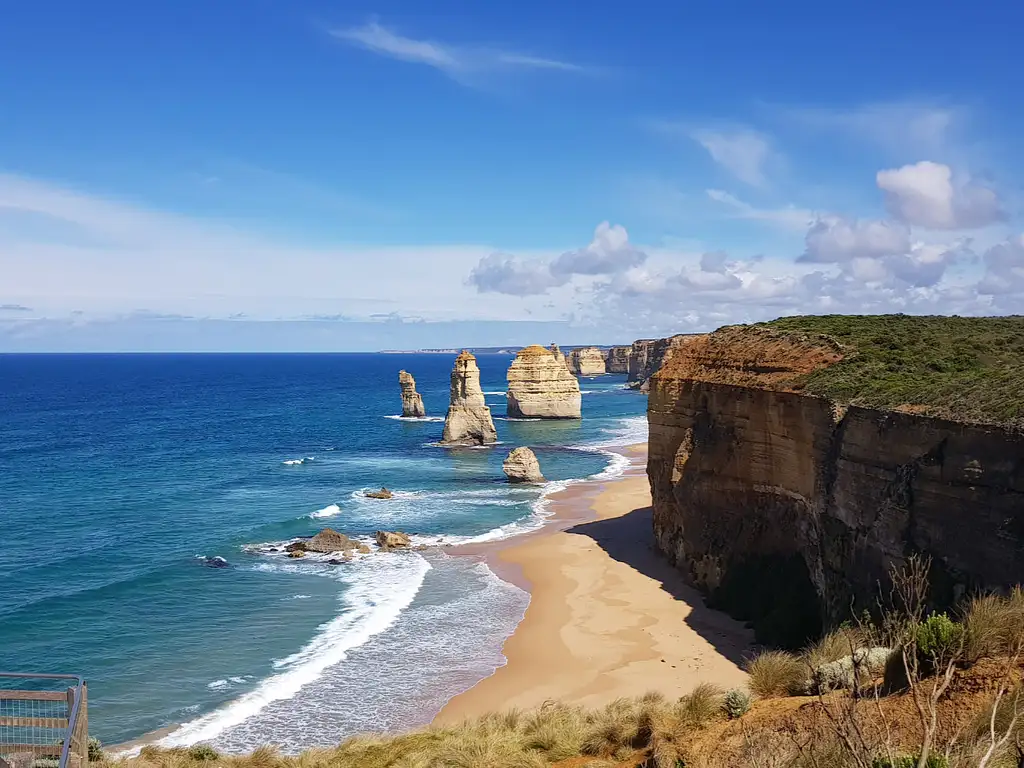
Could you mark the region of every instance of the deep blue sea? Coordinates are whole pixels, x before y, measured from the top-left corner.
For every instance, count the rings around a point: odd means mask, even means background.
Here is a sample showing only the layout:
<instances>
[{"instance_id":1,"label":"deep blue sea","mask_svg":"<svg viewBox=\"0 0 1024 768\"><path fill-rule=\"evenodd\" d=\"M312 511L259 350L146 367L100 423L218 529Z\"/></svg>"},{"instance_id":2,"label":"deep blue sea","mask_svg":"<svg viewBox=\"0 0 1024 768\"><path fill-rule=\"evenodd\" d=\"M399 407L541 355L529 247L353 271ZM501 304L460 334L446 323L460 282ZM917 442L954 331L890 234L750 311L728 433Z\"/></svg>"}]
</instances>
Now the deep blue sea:
<instances>
[{"instance_id":1,"label":"deep blue sea","mask_svg":"<svg viewBox=\"0 0 1024 768\"><path fill-rule=\"evenodd\" d=\"M646 440L645 397L624 389L623 375L581 379L583 416L581 421L506 421L504 392L508 355L480 355L482 382L502 443L494 448L446 449L432 445L441 435L454 354L156 355L0 355L0 671L77 672L89 680L89 729L107 745L171 726L168 745L209 741L230 752L272 742L288 751L336 741L355 732L404 728L426 722L446 701L504 663L500 647L523 615L529 595L499 579L478 560L435 552L374 553L337 566L321 560L290 560L265 548L330 527L366 540L379 528L415 533L417 542L458 544L508 537L543 525L549 494L576 479L615 476L629 464L613 448ZM540 487L508 486L500 468L507 451L521 444L534 447L549 483ZM430 416L423 421L400 420L398 370L413 372ZM367 500L361 492L384 485L397 492L391 501ZM230 568L206 567L203 557L225 557Z\"/></svg>"}]
</instances>

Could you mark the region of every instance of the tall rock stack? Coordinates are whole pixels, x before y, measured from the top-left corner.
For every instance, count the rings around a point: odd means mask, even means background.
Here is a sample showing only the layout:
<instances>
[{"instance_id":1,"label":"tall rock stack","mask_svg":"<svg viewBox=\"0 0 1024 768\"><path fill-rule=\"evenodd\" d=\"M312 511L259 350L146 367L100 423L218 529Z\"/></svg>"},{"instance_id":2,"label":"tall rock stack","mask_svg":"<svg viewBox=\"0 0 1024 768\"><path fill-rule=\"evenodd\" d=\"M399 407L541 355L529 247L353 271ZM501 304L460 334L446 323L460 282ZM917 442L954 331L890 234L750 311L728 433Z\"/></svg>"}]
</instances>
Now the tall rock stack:
<instances>
[{"instance_id":1,"label":"tall rock stack","mask_svg":"<svg viewBox=\"0 0 1024 768\"><path fill-rule=\"evenodd\" d=\"M520 350L508 369L507 415L516 418L537 418L556 419L581 418L581 398L578 380L569 372L565 357L555 344L549 350L536 344Z\"/></svg>"},{"instance_id":2,"label":"tall rock stack","mask_svg":"<svg viewBox=\"0 0 1024 768\"><path fill-rule=\"evenodd\" d=\"M582 376L592 376L606 374L605 355L597 346L572 349L568 358L568 365L570 372Z\"/></svg>"},{"instance_id":3,"label":"tall rock stack","mask_svg":"<svg viewBox=\"0 0 1024 768\"><path fill-rule=\"evenodd\" d=\"M464 349L456 359L451 376L450 406L446 416L442 440L443 445L481 445L497 442L497 434L480 385L480 373L475 356Z\"/></svg>"},{"instance_id":4,"label":"tall rock stack","mask_svg":"<svg viewBox=\"0 0 1024 768\"><path fill-rule=\"evenodd\" d=\"M416 390L416 386L414 377L403 369L399 373L399 381L401 389L402 411L402 417L407 418L422 418L427 414L421 396Z\"/></svg>"},{"instance_id":5,"label":"tall rock stack","mask_svg":"<svg viewBox=\"0 0 1024 768\"><path fill-rule=\"evenodd\" d=\"M608 349L606 353L606 372L610 374L621 374L628 373L629 369L629 359L631 348L630 346L615 346Z\"/></svg>"}]
</instances>

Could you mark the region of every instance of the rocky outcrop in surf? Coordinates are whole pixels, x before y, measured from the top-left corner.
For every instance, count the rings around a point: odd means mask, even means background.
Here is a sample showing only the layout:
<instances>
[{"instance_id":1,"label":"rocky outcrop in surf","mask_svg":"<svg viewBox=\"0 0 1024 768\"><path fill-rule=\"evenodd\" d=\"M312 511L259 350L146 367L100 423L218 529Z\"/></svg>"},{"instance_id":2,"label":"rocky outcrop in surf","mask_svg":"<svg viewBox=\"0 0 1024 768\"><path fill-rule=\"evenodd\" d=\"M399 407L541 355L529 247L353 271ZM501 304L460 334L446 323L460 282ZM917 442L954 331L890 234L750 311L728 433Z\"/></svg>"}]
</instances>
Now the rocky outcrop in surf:
<instances>
[{"instance_id":1,"label":"rocky outcrop in surf","mask_svg":"<svg viewBox=\"0 0 1024 768\"><path fill-rule=\"evenodd\" d=\"M529 447L517 447L509 453L503 463L503 470L510 483L540 483L545 481L537 457Z\"/></svg>"},{"instance_id":2,"label":"rocky outcrop in surf","mask_svg":"<svg viewBox=\"0 0 1024 768\"><path fill-rule=\"evenodd\" d=\"M480 373L475 356L464 349L456 359L451 376L450 400L441 443L447 445L482 445L497 442L497 435L489 409L486 405L480 382Z\"/></svg>"},{"instance_id":3,"label":"rocky outcrop in surf","mask_svg":"<svg viewBox=\"0 0 1024 768\"><path fill-rule=\"evenodd\" d=\"M393 493L385 487L381 487L379 491L368 491L364 492L364 496L372 499L387 500L393 498Z\"/></svg>"},{"instance_id":4,"label":"rocky outcrop in surf","mask_svg":"<svg viewBox=\"0 0 1024 768\"><path fill-rule=\"evenodd\" d=\"M375 539L381 550L388 551L396 549L406 549L410 547L411 541L410 537L406 534L401 532L377 531L375 534Z\"/></svg>"},{"instance_id":5,"label":"rocky outcrop in surf","mask_svg":"<svg viewBox=\"0 0 1024 768\"><path fill-rule=\"evenodd\" d=\"M605 354L598 347L585 347L573 349L568 356L568 367L571 373L581 376L591 376L602 375L606 373Z\"/></svg>"},{"instance_id":6,"label":"rocky outcrop in surf","mask_svg":"<svg viewBox=\"0 0 1024 768\"><path fill-rule=\"evenodd\" d=\"M555 344L549 350L537 344L525 348L519 352L508 369L507 413L510 418L544 418L548 419L581 418L581 398L578 380L569 371L565 357Z\"/></svg>"},{"instance_id":7,"label":"rocky outcrop in surf","mask_svg":"<svg viewBox=\"0 0 1024 768\"><path fill-rule=\"evenodd\" d=\"M407 418L421 418L427 416L421 395L416 390L416 385L414 377L409 373L402 369L399 373L399 381L401 389L402 411L402 417Z\"/></svg>"},{"instance_id":8,"label":"rocky outcrop in surf","mask_svg":"<svg viewBox=\"0 0 1024 768\"><path fill-rule=\"evenodd\" d=\"M299 552L310 552L322 554L326 554L339 552L349 554L356 552L363 554L371 552L369 548L364 544L352 539L346 535L330 528L325 528L311 538L290 543L284 548L291 556L301 556L293 554Z\"/></svg>"},{"instance_id":9,"label":"rocky outcrop in surf","mask_svg":"<svg viewBox=\"0 0 1024 768\"><path fill-rule=\"evenodd\" d=\"M606 372L610 374L627 374L629 370L629 359L631 348L630 346L614 346L605 351L605 364Z\"/></svg>"}]
</instances>

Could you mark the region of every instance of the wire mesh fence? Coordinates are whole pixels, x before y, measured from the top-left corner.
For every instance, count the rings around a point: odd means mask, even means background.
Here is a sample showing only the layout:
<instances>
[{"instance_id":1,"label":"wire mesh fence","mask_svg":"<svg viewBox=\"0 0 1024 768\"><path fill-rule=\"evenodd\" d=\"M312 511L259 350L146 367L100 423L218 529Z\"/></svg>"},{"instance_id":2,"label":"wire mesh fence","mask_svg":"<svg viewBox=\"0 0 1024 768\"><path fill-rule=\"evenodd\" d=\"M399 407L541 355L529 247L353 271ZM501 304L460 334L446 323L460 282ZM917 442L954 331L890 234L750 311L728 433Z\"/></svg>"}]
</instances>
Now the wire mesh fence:
<instances>
[{"instance_id":1,"label":"wire mesh fence","mask_svg":"<svg viewBox=\"0 0 1024 768\"><path fill-rule=\"evenodd\" d=\"M88 731L86 686L80 677L73 676L0 673L0 768L85 768L88 764Z\"/></svg>"}]
</instances>

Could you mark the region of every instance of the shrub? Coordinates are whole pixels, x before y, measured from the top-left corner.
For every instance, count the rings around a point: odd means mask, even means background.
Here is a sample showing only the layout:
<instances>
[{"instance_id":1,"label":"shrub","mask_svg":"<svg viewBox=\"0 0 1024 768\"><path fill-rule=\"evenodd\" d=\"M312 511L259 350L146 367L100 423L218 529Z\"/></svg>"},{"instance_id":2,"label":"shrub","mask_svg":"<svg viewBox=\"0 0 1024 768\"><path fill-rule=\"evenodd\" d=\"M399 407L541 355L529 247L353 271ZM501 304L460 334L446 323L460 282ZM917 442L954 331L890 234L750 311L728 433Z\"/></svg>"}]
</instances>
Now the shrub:
<instances>
[{"instance_id":1,"label":"shrub","mask_svg":"<svg viewBox=\"0 0 1024 768\"><path fill-rule=\"evenodd\" d=\"M859 648L851 655L821 665L814 670L813 679L818 693L844 689L853 689L855 682L865 684L884 674L890 657L893 653L892 649L884 647L874 647L870 648Z\"/></svg>"},{"instance_id":2,"label":"shrub","mask_svg":"<svg viewBox=\"0 0 1024 768\"><path fill-rule=\"evenodd\" d=\"M200 744L191 745L187 750L187 754L190 759L198 761L212 761L217 760L221 755L209 744Z\"/></svg>"},{"instance_id":3,"label":"shrub","mask_svg":"<svg viewBox=\"0 0 1024 768\"><path fill-rule=\"evenodd\" d=\"M877 758L872 761L872 768L916 768L919 760L919 756L905 755L900 755L891 760L887 757L881 757ZM928 756L925 764L927 768L949 768L949 762L943 755L932 753Z\"/></svg>"},{"instance_id":4,"label":"shrub","mask_svg":"<svg viewBox=\"0 0 1024 768\"><path fill-rule=\"evenodd\" d=\"M962 650L964 638L964 630L962 625L952 620L944 613L933 613L917 626L915 634L917 650L920 658L935 664L953 660Z\"/></svg>"},{"instance_id":5,"label":"shrub","mask_svg":"<svg viewBox=\"0 0 1024 768\"><path fill-rule=\"evenodd\" d=\"M804 649L801 656L808 667L813 670L824 664L837 661L849 656L856 650L868 644L862 633L855 629L848 629L844 628L824 635L821 639Z\"/></svg>"},{"instance_id":6,"label":"shrub","mask_svg":"<svg viewBox=\"0 0 1024 768\"><path fill-rule=\"evenodd\" d=\"M749 711L751 704L751 697L748 692L738 688L734 688L726 693L723 701L722 708L730 719L737 719L741 717Z\"/></svg>"},{"instance_id":7,"label":"shrub","mask_svg":"<svg viewBox=\"0 0 1024 768\"><path fill-rule=\"evenodd\" d=\"M807 691L808 671L803 663L792 654L782 651L765 651L756 656L747 666L750 690L757 695L765 698L777 696L798 695Z\"/></svg>"},{"instance_id":8,"label":"shrub","mask_svg":"<svg viewBox=\"0 0 1024 768\"><path fill-rule=\"evenodd\" d=\"M104 755L101 743L99 739L95 737L89 737L87 744L87 754L89 762L100 762L104 759Z\"/></svg>"},{"instance_id":9,"label":"shrub","mask_svg":"<svg viewBox=\"0 0 1024 768\"><path fill-rule=\"evenodd\" d=\"M698 728L714 718L722 711L724 693L719 687L709 683L701 683L688 694L680 698L677 708L679 720L686 726L692 728Z\"/></svg>"}]
</instances>

